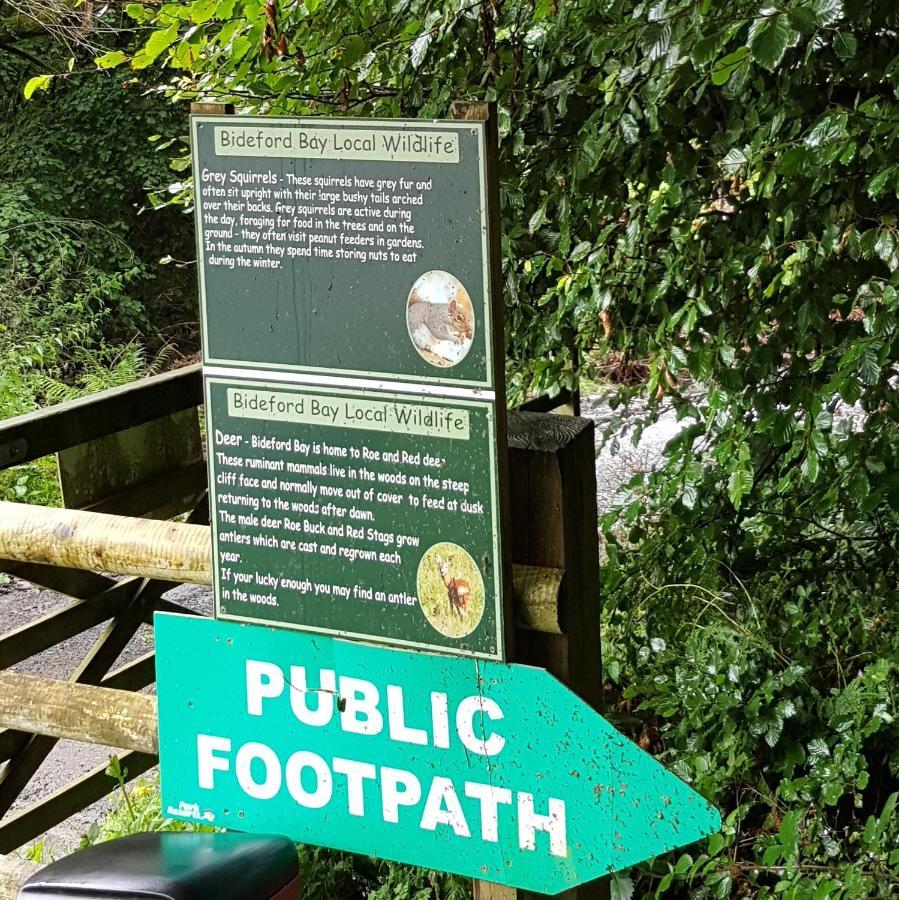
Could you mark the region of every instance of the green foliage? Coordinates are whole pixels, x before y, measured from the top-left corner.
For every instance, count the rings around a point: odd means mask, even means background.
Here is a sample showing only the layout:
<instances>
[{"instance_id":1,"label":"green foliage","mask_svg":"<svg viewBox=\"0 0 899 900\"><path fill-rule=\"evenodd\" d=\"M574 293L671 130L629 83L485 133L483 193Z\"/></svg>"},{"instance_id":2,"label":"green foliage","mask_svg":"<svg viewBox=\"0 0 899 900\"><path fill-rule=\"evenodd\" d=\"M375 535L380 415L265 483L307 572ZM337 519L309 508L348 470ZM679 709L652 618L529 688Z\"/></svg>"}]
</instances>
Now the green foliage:
<instances>
[{"instance_id":1,"label":"green foliage","mask_svg":"<svg viewBox=\"0 0 899 900\"><path fill-rule=\"evenodd\" d=\"M127 13L150 32L133 66L163 65L169 96L230 101L245 111L442 117L453 99L485 98L499 101L503 252L510 399L575 385L579 376L622 385L616 403L645 392L653 420L665 396L685 425L662 470L635 480L625 503L603 522L609 556L604 571L607 675L642 742L724 808L727 828L700 852L660 861L615 884L618 895L703 897L868 898L894 895L899 881L895 795L899 787L896 712L899 450L895 396L899 297L899 106L897 102L899 7L891 0L788 0L776 6L745 0L475 3L309 0L269 5L238 0L196 0L186 4L128 5ZM175 201L190 203L188 180L169 188Z\"/></svg>"},{"instance_id":2,"label":"green foliage","mask_svg":"<svg viewBox=\"0 0 899 900\"><path fill-rule=\"evenodd\" d=\"M32 100L23 103L21 84L30 67L22 55L8 54L0 46L0 157L4 160L0 176L0 419L21 414L48 404L116 385L151 372L166 359L168 337L155 333L169 323L195 319L191 278L175 267L162 269L156 261L163 250L178 252L190 242L188 222L166 214L137 216L148 190L160 187L167 179L168 163L146 138L150 131L170 127L179 117L169 107L113 80L65 80L65 91L53 89L50 80L37 75L26 82L24 92ZM0 498L47 504L59 503L54 460L47 459L0 473ZM48 64L56 58L51 38L35 38L27 42L27 53L46 55ZM184 330L172 329L171 337L183 337ZM157 358L145 363L146 354Z\"/></svg>"}]
</instances>

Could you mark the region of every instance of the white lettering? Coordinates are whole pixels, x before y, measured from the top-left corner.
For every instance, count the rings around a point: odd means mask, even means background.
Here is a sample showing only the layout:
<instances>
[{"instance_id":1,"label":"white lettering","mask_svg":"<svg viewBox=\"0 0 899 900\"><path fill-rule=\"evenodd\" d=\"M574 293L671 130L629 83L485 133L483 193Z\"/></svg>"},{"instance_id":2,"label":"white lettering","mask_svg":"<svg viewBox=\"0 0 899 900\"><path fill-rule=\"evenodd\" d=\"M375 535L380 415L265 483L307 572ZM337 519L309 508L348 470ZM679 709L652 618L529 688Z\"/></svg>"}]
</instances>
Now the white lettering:
<instances>
[{"instance_id":1,"label":"white lettering","mask_svg":"<svg viewBox=\"0 0 899 900\"><path fill-rule=\"evenodd\" d=\"M457 836L470 837L470 831L452 782L450 779L437 776L433 779L423 812L420 827L427 830L435 830L438 824L450 825Z\"/></svg>"},{"instance_id":2,"label":"white lettering","mask_svg":"<svg viewBox=\"0 0 899 900\"><path fill-rule=\"evenodd\" d=\"M510 805L512 801L512 792L508 789L475 782L465 782L465 796L480 801L482 838L486 841L498 842L498 804Z\"/></svg>"},{"instance_id":3,"label":"white lettering","mask_svg":"<svg viewBox=\"0 0 899 900\"><path fill-rule=\"evenodd\" d=\"M504 718L502 711L496 702L488 698L479 696L469 696L460 703L456 715L456 728L460 738L467 749L474 753L486 756L498 755L505 746L505 739L493 731L489 737L479 738L475 735L473 725L474 715L481 713L492 720L500 720ZM486 731L482 726L482 732Z\"/></svg>"},{"instance_id":4,"label":"white lettering","mask_svg":"<svg viewBox=\"0 0 899 900\"><path fill-rule=\"evenodd\" d=\"M413 806L421 800L421 786L417 778L410 772L382 766L381 771L382 806L383 818L385 822L398 823L398 807L403 806ZM403 790L398 790L402 786Z\"/></svg>"},{"instance_id":5,"label":"white lettering","mask_svg":"<svg viewBox=\"0 0 899 900\"><path fill-rule=\"evenodd\" d=\"M433 742L434 748L448 749L450 745L449 731L448 699L446 693L436 692L431 692Z\"/></svg>"},{"instance_id":6,"label":"white lettering","mask_svg":"<svg viewBox=\"0 0 899 900\"><path fill-rule=\"evenodd\" d=\"M348 732L367 735L378 735L383 729L383 717L378 709L379 693L375 685L368 681L347 676L341 676L339 680L339 694L345 705L341 715L341 722L343 730Z\"/></svg>"},{"instance_id":7,"label":"white lettering","mask_svg":"<svg viewBox=\"0 0 899 900\"><path fill-rule=\"evenodd\" d=\"M229 761L215 756L216 750L228 754L231 750L231 740L206 734L197 734L197 743L198 784L200 788L210 790L214 789L214 771L229 771Z\"/></svg>"},{"instance_id":8,"label":"white lettering","mask_svg":"<svg viewBox=\"0 0 899 900\"><path fill-rule=\"evenodd\" d=\"M334 697L336 693L336 678L333 670L322 669L319 676L320 686L318 690L308 689L306 671L305 667L292 666L290 678L290 697L292 710L299 721L307 725L320 727L328 724L333 716L334 704ZM315 710L310 710L309 705L310 694L317 698Z\"/></svg>"},{"instance_id":9,"label":"white lettering","mask_svg":"<svg viewBox=\"0 0 899 900\"><path fill-rule=\"evenodd\" d=\"M330 769L322 758L309 751L296 751L288 760L285 769L285 773L288 790L296 802L303 807L314 809L322 808L330 802L333 790L333 781ZM311 793L305 789L302 782L302 773L305 768L309 768L314 771L316 779L316 787Z\"/></svg>"},{"instance_id":10,"label":"white lettering","mask_svg":"<svg viewBox=\"0 0 899 900\"><path fill-rule=\"evenodd\" d=\"M249 742L240 748L237 754L235 765L235 770L239 784L246 794L256 799L267 800L275 796L280 789L282 780L281 765L274 751L266 745L256 742ZM263 781L257 782L253 776L252 767L253 761L258 759L262 762L265 770L265 776Z\"/></svg>"},{"instance_id":11,"label":"white lettering","mask_svg":"<svg viewBox=\"0 0 899 900\"><path fill-rule=\"evenodd\" d=\"M428 736L426 730L409 727L405 723L402 688L395 685L387 685L387 703L389 730L390 737L394 740L423 746L428 744Z\"/></svg>"},{"instance_id":12,"label":"white lettering","mask_svg":"<svg viewBox=\"0 0 899 900\"><path fill-rule=\"evenodd\" d=\"M553 856L563 857L567 856L567 847L565 809L564 801L552 798L548 800L549 812L546 816L535 814L533 793L518 792L518 815L519 845L521 849L535 850L536 844L535 834L537 830L548 832L550 836L550 851Z\"/></svg>"},{"instance_id":13,"label":"white lettering","mask_svg":"<svg viewBox=\"0 0 899 900\"><path fill-rule=\"evenodd\" d=\"M278 697L283 691L285 684L283 672L277 665L271 663L247 659L246 664L247 711L249 715L262 716L262 699Z\"/></svg>"},{"instance_id":14,"label":"white lettering","mask_svg":"<svg viewBox=\"0 0 899 900\"><path fill-rule=\"evenodd\" d=\"M363 783L365 779L374 779L376 775L375 765L336 757L333 760L333 769L336 773L345 775L347 779L348 807L349 813L354 816L364 816L364 787Z\"/></svg>"}]
</instances>

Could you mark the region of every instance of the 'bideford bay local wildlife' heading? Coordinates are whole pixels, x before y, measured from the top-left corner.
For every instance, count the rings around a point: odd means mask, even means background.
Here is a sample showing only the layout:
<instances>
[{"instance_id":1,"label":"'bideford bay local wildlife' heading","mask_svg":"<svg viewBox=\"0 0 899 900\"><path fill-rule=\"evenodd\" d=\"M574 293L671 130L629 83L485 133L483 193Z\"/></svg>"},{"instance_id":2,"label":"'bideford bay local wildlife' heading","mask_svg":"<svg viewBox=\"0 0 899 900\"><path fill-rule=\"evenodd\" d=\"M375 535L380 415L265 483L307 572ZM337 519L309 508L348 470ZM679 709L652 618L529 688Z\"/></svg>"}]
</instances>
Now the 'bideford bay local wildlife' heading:
<instances>
[{"instance_id":1,"label":"'bideford bay local wildlife' heading","mask_svg":"<svg viewBox=\"0 0 899 900\"><path fill-rule=\"evenodd\" d=\"M215 126L214 133L216 154L224 156L263 156L312 157L324 159L371 159L439 163L459 163L459 138L455 132L400 129L376 129L361 127L341 130L324 127L238 127Z\"/></svg>"}]
</instances>

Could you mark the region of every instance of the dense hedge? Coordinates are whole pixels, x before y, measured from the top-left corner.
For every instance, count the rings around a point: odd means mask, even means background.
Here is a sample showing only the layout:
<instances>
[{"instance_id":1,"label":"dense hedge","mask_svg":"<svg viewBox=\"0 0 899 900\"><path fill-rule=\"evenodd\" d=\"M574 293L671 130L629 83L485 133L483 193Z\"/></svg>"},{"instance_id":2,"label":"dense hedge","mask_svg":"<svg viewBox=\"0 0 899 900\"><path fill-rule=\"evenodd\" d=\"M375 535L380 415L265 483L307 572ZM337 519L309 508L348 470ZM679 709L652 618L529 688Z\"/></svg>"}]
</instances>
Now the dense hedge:
<instances>
[{"instance_id":1,"label":"dense hedge","mask_svg":"<svg viewBox=\"0 0 899 900\"><path fill-rule=\"evenodd\" d=\"M611 695L642 723L634 736L724 808L727 828L699 851L637 871L637 891L680 896L887 897L899 888L896 799L899 771L896 713L899 444L896 433L897 185L899 8L893 0L788 0L775 6L741 0L661 0L655 3L486 0L480 3L198 0L126 8L149 35L137 55L118 50L100 59L100 66L154 67L173 98L232 99L243 111L443 116L453 98L499 100L510 398L572 384L580 377L620 385L618 400L639 392L675 407L687 426L669 450L665 469L635 482L621 509L607 518L605 661ZM189 202L188 181L172 194ZM625 896L636 883L620 880L616 888ZM690 380L704 390L681 393Z\"/></svg>"}]
</instances>

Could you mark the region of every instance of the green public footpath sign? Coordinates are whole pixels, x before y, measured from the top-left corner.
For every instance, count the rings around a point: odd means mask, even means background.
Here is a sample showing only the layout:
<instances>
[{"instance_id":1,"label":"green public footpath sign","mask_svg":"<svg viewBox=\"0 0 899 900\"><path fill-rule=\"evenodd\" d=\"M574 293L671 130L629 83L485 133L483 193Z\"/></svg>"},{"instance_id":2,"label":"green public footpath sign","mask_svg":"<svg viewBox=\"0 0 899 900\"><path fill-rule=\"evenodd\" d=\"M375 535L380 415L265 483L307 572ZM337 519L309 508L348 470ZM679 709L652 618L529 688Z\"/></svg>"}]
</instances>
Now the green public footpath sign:
<instances>
[{"instance_id":1,"label":"green public footpath sign","mask_svg":"<svg viewBox=\"0 0 899 900\"><path fill-rule=\"evenodd\" d=\"M214 578L218 617L254 621L493 658L502 658L500 559L496 517L495 423L492 405L472 400L426 398L369 390L352 390L208 377L206 387L215 556Z\"/></svg>"},{"instance_id":2,"label":"green public footpath sign","mask_svg":"<svg viewBox=\"0 0 899 900\"><path fill-rule=\"evenodd\" d=\"M720 829L719 814L700 796L636 746L545 671L529 667L385 649L314 635L158 613L155 617L163 810L168 816L251 832L280 832L299 840L553 894L692 842ZM181 677L188 661L193 677Z\"/></svg>"},{"instance_id":3,"label":"green public footpath sign","mask_svg":"<svg viewBox=\"0 0 899 900\"><path fill-rule=\"evenodd\" d=\"M484 123L473 122L193 117L192 132L205 364L336 374L494 388L493 343L490 305Z\"/></svg>"}]
</instances>

